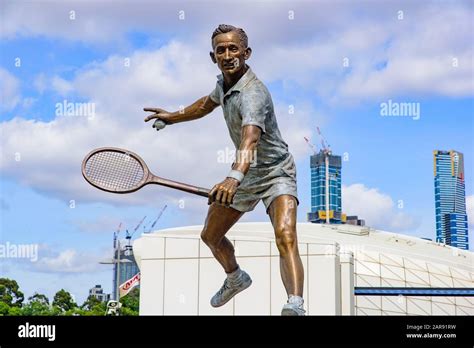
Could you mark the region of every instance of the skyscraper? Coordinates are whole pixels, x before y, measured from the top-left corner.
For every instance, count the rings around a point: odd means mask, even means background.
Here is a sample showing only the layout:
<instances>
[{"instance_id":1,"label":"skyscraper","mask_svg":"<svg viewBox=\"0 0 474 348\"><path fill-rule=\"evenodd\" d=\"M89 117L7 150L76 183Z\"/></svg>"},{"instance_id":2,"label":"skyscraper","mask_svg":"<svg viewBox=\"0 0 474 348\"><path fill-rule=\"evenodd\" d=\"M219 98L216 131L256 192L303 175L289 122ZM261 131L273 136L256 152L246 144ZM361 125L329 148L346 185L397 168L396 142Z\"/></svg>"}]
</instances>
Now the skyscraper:
<instances>
[{"instance_id":1,"label":"skyscraper","mask_svg":"<svg viewBox=\"0 0 474 348\"><path fill-rule=\"evenodd\" d=\"M452 150L448 151L434 150L434 173L435 195L436 225L436 240L443 243L466 250L468 249L468 226L466 210L464 168L463 154L457 151Z\"/></svg>"},{"instance_id":2,"label":"skyscraper","mask_svg":"<svg viewBox=\"0 0 474 348\"><path fill-rule=\"evenodd\" d=\"M119 286L134 276L139 272L139 269L133 254L133 250L130 245L126 245L123 247L119 246L119 248L114 251L114 256L116 261L114 265L113 282L114 299L117 299L118 290L118 286ZM120 256L118 254L120 249ZM117 276L119 277L117 281ZM119 267L119 269L116 268Z\"/></svg>"},{"instance_id":3,"label":"skyscraper","mask_svg":"<svg viewBox=\"0 0 474 348\"><path fill-rule=\"evenodd\" d=\"M318 223L322 223L326 222L333 223L344 223L346 218L345 214L342 214L341 189L341 157L334 155L329 151L325 150L321 150L318 154L312 155L310 159L311 175L311 212L308 213L308 221ZM329 200L325 200L328 195ZM326 189L326 183L328 184Z\"/></svg>"}]
</instances>

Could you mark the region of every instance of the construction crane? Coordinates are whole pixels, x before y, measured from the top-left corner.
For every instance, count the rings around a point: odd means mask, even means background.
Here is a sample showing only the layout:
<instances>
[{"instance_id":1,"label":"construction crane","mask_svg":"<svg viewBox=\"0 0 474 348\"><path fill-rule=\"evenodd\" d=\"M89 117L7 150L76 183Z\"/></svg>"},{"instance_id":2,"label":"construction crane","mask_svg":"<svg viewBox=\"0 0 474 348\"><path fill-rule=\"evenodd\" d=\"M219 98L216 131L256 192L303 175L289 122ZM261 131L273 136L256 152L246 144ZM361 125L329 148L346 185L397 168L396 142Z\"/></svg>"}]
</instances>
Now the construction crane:
<instances>
[{"instance_id":1,"label":"construction crane","mask_svg":"<svg viewBox=\"0 0 474 348\"><path fill-rule=\"evenodd\" d=\"M323 152L328 153L326 154L331 154L331 151L330 146L322 134L321 130L320 130L319 126L315 127L317 128L318 135L319 135L321 139L321 143Z\"/></svg>"},{"instance_id":2,"label":"construction crane","mask_svg":"<svg viewBox=\"0 0 474 348\"><path fill-rule=\"evenodd\" d=\"M122 227L122 223L121 221L117 229L114 233L113 243L114 249L114 253L113 258L103 260L98 263L103 264L110 264L114 265L114 278L113 282L115 290L114 296L117 301L119 297L120 273L120 265L123 263L127 263L132 261L125 259L121 259L121 245L120 241L118 237ZM127 235L128 237L128 230Z\"/></svg>"},{"instance_id":3,"label":"construction crane","mask_svg":"<svg viewBox=\"0 0 474 348\"><path fill-rule=\"evenodd\" d=\"M129 232L127 228L126 233L126 241L127 239L126 251L129 252L132 248L131 244L131 240L134 234L142 224L146 218L146 216L145 215L134 229L132 233Z\"/></svg>"},{"instance_id":4,"label":"construction crane","mask_svg":"<svg viewBox=\"0 0 474 348\"><path fill-rule=\"evenodd\" d=\"M144 216L137 225L134 229L132 233L130 234L128 230L127 231L126 240L127 238L130 242L131 239L134 234L143 223L146 218L146 216Z\"/></svg>"},{"instance_id":5,"label":"construction crane","mask_svg":"<svg viewBox=\"0 0 474 348\"><path fill-rule=\"evenodd\" d=\"M315 145L313 145L307 137L304 137L305 140L308 145L312 150L313 151L313 155L316 155L317 154L317 150Z\"/></svg>"},{"instance_id":6,"label":"construction crane","mask_svg":"<svg viewBox=\"0 0 474 348\"><path fill-rule=\"evenodd\" d=\"M323 152L325 161L325 201L326 219L326 223L329 224L330 222L330 203L329 180L329 156L331 155L331 151L330 146L325 139L318 125L317 127L317 131L321 139L322 149L321 151Z\"/></svg>"},{"instance_id":7,"label":"construction crane","mask_svg":"<svg viewBox=\"0 0 474 348\"><path fill-rule=\"evenodd\" d=\"M122 223L121 221L117 229L114 233L113 245L115 249L116 248L118 236L120 232L122 224Z\"/></svg>"},{"instance_id":8,"label":"construction crane","mask_svg":"<svg viewBox=\"0 0 474 348\"><path fill-rule=\"evenodd\" d=\"M161 210L158 215L157 217L151 225L149 230L146 232L143 233L150 233L151 231L155 226L158 221L162 215L164 211L167 207L167 205L165 205Z\"/></svg>"}]
</instances>

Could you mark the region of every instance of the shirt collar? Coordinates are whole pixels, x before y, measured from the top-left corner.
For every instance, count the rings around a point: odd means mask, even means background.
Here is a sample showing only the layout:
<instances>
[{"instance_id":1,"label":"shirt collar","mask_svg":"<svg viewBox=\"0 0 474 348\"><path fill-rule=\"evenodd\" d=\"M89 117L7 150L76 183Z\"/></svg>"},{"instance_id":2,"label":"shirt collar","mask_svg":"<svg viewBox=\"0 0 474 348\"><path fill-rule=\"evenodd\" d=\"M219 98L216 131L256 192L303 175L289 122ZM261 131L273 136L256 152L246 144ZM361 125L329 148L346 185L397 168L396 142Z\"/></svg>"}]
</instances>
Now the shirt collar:
<instances>
[{"instance_id":1,"label":"shirt collar","mask_svg":"<svg viewBox=\"0 0 474 348\"><path fill-rule=\"evenodd\" d=\"M248 67L248 69L244 75L238 80L236 84L229 89L225 94L224 97L231 94L232 92L236 91L241 92L244 87L251 81L256 78L256 75L255 75L250 67ZM222 91L224 88L224 83L223 74L219 74L221 75L217 75L218 80L220 87L221 85Z\"/></svg>"}]
</instances>

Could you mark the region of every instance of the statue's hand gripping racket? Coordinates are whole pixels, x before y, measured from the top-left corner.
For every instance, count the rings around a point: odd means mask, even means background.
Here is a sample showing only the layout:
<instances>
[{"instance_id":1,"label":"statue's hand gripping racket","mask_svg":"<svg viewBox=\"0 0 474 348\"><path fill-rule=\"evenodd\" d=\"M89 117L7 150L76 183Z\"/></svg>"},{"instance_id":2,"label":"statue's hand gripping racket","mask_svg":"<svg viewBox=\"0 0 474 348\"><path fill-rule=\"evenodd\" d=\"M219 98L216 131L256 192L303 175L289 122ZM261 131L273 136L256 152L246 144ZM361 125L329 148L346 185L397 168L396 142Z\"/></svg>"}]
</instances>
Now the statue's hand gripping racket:
<instances>
[{"instance_id":1,"label":"statue's hand gripping racket","mask_svg":"<svg viewBox=\"0 0 474 348\"><path fill-rule=\"evenodd\" d=\"M207 198L210 190L203 188L190 185L161 178L151 173L143 159L133 152L124 149L109 147L105 147L96 149L87 154L82 163L82 173L86 181L96 188L113 193L130 193L138 190L148 184L155 184L165 186L183 191L205 197Z\"/></svg>"}]
</instances>

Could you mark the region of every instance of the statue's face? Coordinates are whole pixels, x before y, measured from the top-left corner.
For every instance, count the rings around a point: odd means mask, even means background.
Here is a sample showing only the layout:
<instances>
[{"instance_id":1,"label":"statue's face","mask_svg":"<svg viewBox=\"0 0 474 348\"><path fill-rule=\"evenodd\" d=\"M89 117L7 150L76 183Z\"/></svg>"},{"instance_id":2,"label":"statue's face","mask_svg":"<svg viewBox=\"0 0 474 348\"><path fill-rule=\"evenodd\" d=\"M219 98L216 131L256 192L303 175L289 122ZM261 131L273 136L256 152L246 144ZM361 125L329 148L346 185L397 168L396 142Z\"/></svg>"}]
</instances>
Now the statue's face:
<instances>
[{"instance_id":1,"label":"statue's face","mask_svg":"<svg viewBox=\"0 0 474 348\"><path fill-rule=\"evenodd\" d=\"M220 34L213 38L214 52L210 54L212 59L213 56L213 62L217 64L219 69L225 74L231 75L236 73L245 67L245 60L249 58L251 52L250 48L245 48L241 43L238 34L235 32L229 32L227 33Z\"/></svg>"}]
</instances>

